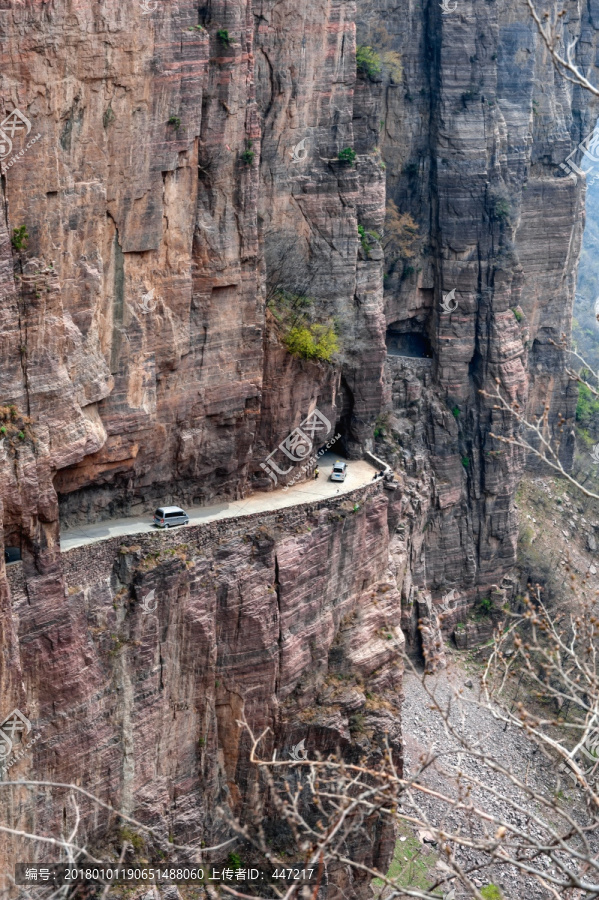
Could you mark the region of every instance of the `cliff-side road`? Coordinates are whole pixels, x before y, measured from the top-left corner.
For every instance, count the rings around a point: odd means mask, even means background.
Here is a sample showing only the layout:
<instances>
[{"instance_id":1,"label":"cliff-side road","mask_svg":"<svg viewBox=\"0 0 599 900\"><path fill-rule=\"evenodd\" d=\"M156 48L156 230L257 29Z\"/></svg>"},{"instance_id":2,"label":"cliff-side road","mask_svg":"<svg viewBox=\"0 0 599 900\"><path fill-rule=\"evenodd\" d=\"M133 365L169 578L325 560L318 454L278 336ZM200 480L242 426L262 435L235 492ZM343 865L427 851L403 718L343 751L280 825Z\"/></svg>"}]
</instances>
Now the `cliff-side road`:
<instances>
[{"instance_id":1,"label":"cliff-side road","mask_svg":"<svg viewBox=\"0 0 599 900\"><path fill-rule=\"evenodd\" d=\"M333 463L341 457L326 452L319 463L320 475L318 479L305 481L292 486L286 492L283 488L268 492L255 493L249 498L207 506L186 508L192 526L220 519L232 518L244 514L248 515L264 511L280 509L298 504L312 502L350 492L371 482L376 470L367 461L352 461L348 463L348 474L344 483L332 482L329 477ZM64 551L121 535L127 535L155 531L155 527L151 523L153 510L141 517L122 518L72 528L61 533L61 550Z\"/></svg>"}]
</instances>

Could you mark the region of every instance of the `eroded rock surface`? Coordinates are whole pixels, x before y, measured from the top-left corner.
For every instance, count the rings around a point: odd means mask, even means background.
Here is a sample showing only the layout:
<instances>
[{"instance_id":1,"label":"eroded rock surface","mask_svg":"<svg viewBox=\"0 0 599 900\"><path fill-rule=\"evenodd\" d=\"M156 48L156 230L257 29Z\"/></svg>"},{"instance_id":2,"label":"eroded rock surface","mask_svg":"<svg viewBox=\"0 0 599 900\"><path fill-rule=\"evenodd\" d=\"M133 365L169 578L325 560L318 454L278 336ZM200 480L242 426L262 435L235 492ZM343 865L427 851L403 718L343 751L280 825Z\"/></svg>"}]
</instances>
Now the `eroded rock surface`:
<instances>
[{"instance_id":1,"label":"eroded rock surface","mask_svg":"<svg viewBox=\"0 0 599 900\"><path fill-rule=\"evenodd\" d=\"M534 22L508 4L458 2L452 14L443 14L440 3L431 4L423 15L402 18L388 0L366 0L358 9L358 43L375 45L402 59L402 79L382 70L386 103L380 150L386 163L387 205L404 215L402 230L392 232L393 218L387 220L392 239L386 258L385 313L391 347L422 347L421 358L399 358L396 350L386 358L383 412L377 424L377 451L413 475L422 470L432 497L420 564L413 570L417 587L431 591L436 606L451 587L461 594L455 615L443 619L448 626L477 599L488 595L515 563L517 518L512 501L525 461L522 451L491 436L510 436L518 431L510 414L497 407L496 390L535 420L548 404L548 421L564 464L571 463L577 390L566 374L567 356L558 346L569 341L572 305L584 216L584 187L580 179L565 176L559 167L576 141L591 131L595 120L587 98L568 90L540 46ZM568 19L568 30L595 42L595 26L574 16Z\"/></svg>"},{"instance_id":2,"label":"eroded rock surface","mask_svg":"<svg viewBox=\"0 0 599 900\"><path fill-rule=\"evenodd\" d=\"M24 709L43 738L12 771L14 776L40 771L49 782L84 784L86 790L152 826L176 844L213 845L230 834L218 806L227 806L248 823L258 814L257 768L249 763L249 739L239 722L243 717L256 735L269 728L262 751L284 759L301 740L312 758L315 751L381 757L387 739L401 767L400 709L403 636L396 619L400 598L389 555L389 534L401 515L402 499L389 497L380 485L358 490L351 498L163 534L140 535L138 541L110 540L63 554L65 584L62 595L31 604L28 594L28 575L19 564L9 567L14 615L22 644ZM356 857L384 866L392 853L393 835L382 830L368 844L363 834L354 850ZM101 844L110 838L110 819L81 797L83 825L79 838L92 837ZM60 830L64 792L54 788L36 812L37 827L50 834ZM360 893L366 883L348 872L332 870L328 878Z\"/></svg>"},{"instance_id":3,"label":"eroded rock surface","mask_svg":"<svg viewBox=\"0 0 599 900\"><path fill-rule=\"evenodd\" d=\"M5 545L22 547L23 562L0 571L2 713L21 707L43 733L34 753L11 771L84 784L98 795L189 842L216 839L225 827L214 811L220 801L249 816L253 783L235 721L243 708L256 729L268 724L284 751L306 733L309 745L372 749L386 728L400 759L398 625L416 643L420 592L437 604L452 586L459 594L448 627L514 565L516 521L513 499L524 456L490 435L511 435L514 422L479 391L500 389L533 413L549 403L551 424L565 420L562 456L568 462L575 391L566 383L564 355L553 343L568 329L582 222L583 188L557 168L591 125L589 105L559 82L541 50L526 8L460 0L454 14L381 0L315 2L173 2L90 5L59 1L0 6L1 118L18 108L41 136L3 175L0 226L0 505ZM244 524L198 529L188 546L174 534L118 547L112 542L59 555L59 525L149 511L156 503L203 503L271 485L260 464L316 407L327 418L347 457L375 449L400 475L397 491L381 489L357 511L332 505L265 523L265 533ZM278 290L311 297L318 314L336 323L341 349L334 363L292 357L282 344L272 297ZM63 807L19 796L8 811L16 827L57 829ZM356 42L372 44L385 61L381 74L356 76ZM569 12L568 29L583 36L577 52L591 54L595 26ZM355 852L384 864L391 836L379 835ZM338 889L366 895L367 887L338 872ZM161 601L155 615L141 614L140 602L153 589ZM85 808L85 829L100 840L104 824ZM390 200L397 204L396 232L382 226ZM445 314L439 303L455 289L456 310ZM339 152L354 148L356 163L339 161ZM434 610L430 617L432 652L438 637ZM365 685L385 702L369 706ZM13 156L30 135L15 134Z\"/></svg>"}]
</instances>

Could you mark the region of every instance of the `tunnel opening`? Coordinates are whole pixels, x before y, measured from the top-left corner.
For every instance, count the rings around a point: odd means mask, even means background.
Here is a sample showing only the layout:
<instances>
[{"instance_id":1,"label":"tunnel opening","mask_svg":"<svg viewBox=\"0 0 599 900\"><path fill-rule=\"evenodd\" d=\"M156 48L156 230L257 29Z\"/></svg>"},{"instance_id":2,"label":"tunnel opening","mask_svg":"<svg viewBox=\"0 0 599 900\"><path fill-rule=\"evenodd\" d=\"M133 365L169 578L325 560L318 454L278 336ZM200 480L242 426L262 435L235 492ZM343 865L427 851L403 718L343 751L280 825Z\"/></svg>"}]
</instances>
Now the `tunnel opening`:
<instances>
[{"instance_id":1,"label":"tunnel opening","mask_svg":"<svg viewBox=\"0 0 599 900\"><path fill-rule=\"evenodd\" d=\"M340 386L340 395L338 399L339 415L335 427L334 435L340 435L336 442L329 447L329 451L345 459L362 459L362 445L358 421L355 416L355 399L352 387L346 378L342 375Z\"/></svg>"},{"instance_id":2,"label":"tunnel opening","mask_svg":"<svg viewBox=\"0 0 599 900\"><path fill-rule=\"evenodd\" d=\"M7 565L15 562L21 561L22 557L22 549L23 541L21 531L18 525L7 522L4 525L3 533L4 547L4 560Z\"/></svg>"},{"instance_id":3,"label":"tunnel opening","mask_svg":"<svg viewBox=\"0 0 599 900\"><path fill-rule=\"evenodd\" d=\"M427 335L421 330L416 331L410 328L409 323L392 323L387 329L386 337L387 353L394 356L423 359L432 359L433 355L432 345Z\"/></svg>"},{"instance_id":4,"label":"tunnel opening","mask_svg":"<svg viewBox=\"0 0 599 900\"><path fill-rule=\"evenodd\" d=\"M345 433L342 433L338 439L332 444L328 448L328 452L336 455L345 457L347 454L347 438ZM335 433L340 433L339 425Z\"/></svg>"}]
</instances>

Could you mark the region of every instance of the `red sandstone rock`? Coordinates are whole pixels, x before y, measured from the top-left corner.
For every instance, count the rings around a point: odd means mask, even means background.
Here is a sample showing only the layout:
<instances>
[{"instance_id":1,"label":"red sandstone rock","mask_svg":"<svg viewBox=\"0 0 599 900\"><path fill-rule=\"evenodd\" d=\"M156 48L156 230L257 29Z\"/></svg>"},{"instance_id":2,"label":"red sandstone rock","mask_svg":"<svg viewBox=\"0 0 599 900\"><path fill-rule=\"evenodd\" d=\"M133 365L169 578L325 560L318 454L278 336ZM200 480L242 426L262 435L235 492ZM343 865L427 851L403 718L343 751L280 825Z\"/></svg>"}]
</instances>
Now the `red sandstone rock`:
<instances>
[{"instance_id":1,"label":"red sandstone rock","mask_svg":"<svg viewBox=\"0 0 599 900\"><path fill-rule=\"evenodd\" d=\"M549 398L552 426L560 412L571 421L576 394L564 390L563 356L549 342L568 329L583 210L581 189L554 171L570 150L571 112L520 11L489 3L452 18L373 0L263 6L218 1L203 9L183 0L144 16L141 4L93 6L56 1L1 9L2 117L18 106L42 135L1 181L6 215L0 223L0 404L15 404L17 422L0 451L0 501L5 543L23 545L23 563L0 571L1 711L21 707L44 736L12 772L81 783L110 802L187 841L217 840L226 830L215 811L219 802L247 811L256 785L236 723L243 707L256 729L268 725L283 748L305 731L318 745L373 750L386 728L400 762L400 623L410 639L417 639L417 590L427 590L438 604L447 584L457 584L465 606L513 566L517 522L512 500L524 458L488 436L511 433L512 423L478 392L496 385L537 413ZM317 405L342 434L350 457L370 448L376 418L385 415L392 440L384 441L385 458L405 475L401 490L378 495L355 515L334 504L264 518L264 530L232 522L194 531L188 548L177 534L139 538L139 551L111 542L59 555L59 496L63 523L94 519L170 501L198 503L242 494L250 482L267 487L259 462ZM264 308L281 251L289 290L305 285L319 312L337 319L343 353L334 365L299 360L285 353ZM381 233L386 193L418 226L418 254L395 265L384 287L381 241L362 248L357 226ZM355 73L356 17L362 41L379 38L402 59L403 77L371 82ZM8 810L15 826L58 830L64 796L33 802L23 791ZM428 337L431 360L385 359L385 327L395 322ZM537 84L561 113L538 129L529 111ZM373 832L371 845L355 852L382 864L389 858L392 836ZM100 841L107 821L83 804L86 833ZM459 312L443 318L437 303L450 287L458 287ZM337 888L367 896L367 883L339 870ZM25 224L30 238L23 252L11 247L12 230ZM139 604L151 589L161 598L156 615L143 614ZM426 648L438 640L433 612L427 605ZM350 146L358 153L355 167L338 162L338 152ZM293 149L305 138L306 158L294 162ZM435 60L421 49L435 33ZM174 549L173 555L149 556L153 547ZM366 700L365 685L389 707ZM13 850L2 844L0 863L4 868ZM338 690L335 672L354 679Z\"/></svg>"}]
</instances>

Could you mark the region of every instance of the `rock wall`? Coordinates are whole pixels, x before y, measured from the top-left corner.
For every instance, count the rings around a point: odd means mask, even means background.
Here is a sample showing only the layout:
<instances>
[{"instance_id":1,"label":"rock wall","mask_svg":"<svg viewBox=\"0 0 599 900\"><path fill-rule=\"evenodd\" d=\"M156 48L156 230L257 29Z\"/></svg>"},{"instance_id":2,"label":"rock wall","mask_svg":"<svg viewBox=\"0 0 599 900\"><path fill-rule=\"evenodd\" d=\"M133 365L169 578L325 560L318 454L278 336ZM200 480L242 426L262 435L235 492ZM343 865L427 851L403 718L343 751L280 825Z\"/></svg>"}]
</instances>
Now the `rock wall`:
<instances>
[{"instance_id":1,"label":"rock wall","mask_svg":"<svg viewBox=\"0 0 599 900\"><path fill-rule=\"evenodd\" d=\"M234 726L241 695L256 728L268 722L284 749L297 737L297 715L316 740L361 741L348 726L356 694L337 688L334 660L385 693L390 719L365 706L369 742L385 723L399 744L397 659L376 630L399 620L414 641L417 623L452 585L460 594L455 615L501 580L514 561L516 522L513 499L524 456L490 436L513 434L513 422L479 391L499 388L533 413L549 402L551 426L565 419L562 457L568 462L575 393L566 382L564 354L553 344L569 326L582 220L583 189L558 168L591 124L589 101L556 78L524 7L459 0L453 12L384 0L282 1L81 3L76 0L0 4L0 116L19 110L31 126L12 134L13 154L1 179L0 254L0 505L5 544L22 546L23 563L0 574L2 712L24 708L44 735L21 771L85 783L115 803L194 841L218 835L214 805L225 796L241 812L252 788ZM336 519L335 505L264 523L268 534L228 524L187 548L164 536L158 558L145 537L125 553L112 543L60 556L59 531L62 524L146 511L158 502L203 503L271 486L259 463L316 407L328 418L349 458L371 449L404 474L401 498L374 499L360 512ZM271 301L277 290L310 295L320 315L335 320L342 350L334 363L300 359L284 350ZM17 797L8 810L18 826L54 828L62 806ZM595 35L591 14L563 19L584 65L592 64ZM424 360L386 355L386 327L413 346L426 348ZM356 43L373 45L382 63L380 73L356 73ZM140 600L152 588L163 598L155 617L141 615ZM85 828L101 837L106 823L85 808ZM446 315L439 301L454 289L458 309ZM339 152L354 148L355 163L339 161ZM434 654L437 630L432 620L427 639ZM372 853L386 859L388 835Z\"/></svg>"},{"instance_id":2,"label":"rock wall","mask_svg":"<svg viewBox=\"0 0 599 900\"><path fill-rule=\"evenodd\" d=\"M576 272L584 220L584 186L559 168L576 141L593 129L595 101L557 75L527 11L509 4L457 2L449 13L433 2L422 13L409 15L386 0L367 0L359 9L358 42L401 57L402 78L390 74L388 65L377 77L385 98L380 150L386 163L387 206L410 218L388 249L385 273L385 316L394 333L423 335L430 347L431 361L387 357L383 411L379 424L378 450L408 471L425 470L432 501L416 583L438 601L450 587L458 590L462 610L497 584L514 563L518 523L512 499L524 464L539 466L535 458L490 436L514 436L519 427L491 396L498 390L531 418L538 418L547 403L549 428L565 465L571 464L577 389L565 374L569 356L556 346L569 339ZM570 12L563 20L569 36L584 35L577 51L580 65L590 62L589 49L597 41L594 21ZM448 296L449 313L442 308L442 296ZM393 216L386 221L392 238Z\"/></svg>"},{"instance_id":3,"label":"rock wall","mask_svg":"<svg viewBox=\"0 0 599 900\"><path fill-rule=\"evenodd\" d=\"M2 116L18 106L42 137L7 173L4 185L5 213L0 240L5 265L3 342L7 364L2 373L0 397L33 417L53 488L60 497L63 523L133 512L173 498L202 504L215 496L239 496L264 457L318 404L332 410L332 420L343 418L351 451L357 454L379 409L384 355L381 262L358 258L357 218L382 226L385 174L364 137L356 166L338 161L338 151L354 145L355 7L353 3L312 4L300 11L294 3L263 3L259 11L247 3L161 3L149 14L136 0L124 8L115 3L96 11L58 1L49 7L28 3L3 13ZM323 314L338 317L344 351L339 366L311 366L288 358L281 374L279 343L266 326L266 272L276 279L281 259L285 269L278 282L295 291L307 279ZM38 30L59 29L66 20L69 34L54 42L38 41ZM30 287L18 279L52 264L51 274ZM12 230L24 226L29 240L20 251L10 246ZM302 161L294 162L291 151L304 139Z\"/></svg>"},{"instance_id":4,"label":"rock wall","mask_svg":"<svg viewBox=\"0 0 599 900\"><path fill-rule=\"evenodd\" d=\"M203 550L173 546L166 559L108 544L74 556L59 554L59 520L65 524L146 510L158 502L198 503L243 494L250 478L267 487L259 462L316 406L342 431L347 452L358 455L380 407L384 342L381 261L360 254L358 216L380 229L384 210L384 171L367 133L353 132L355 110L377 106L367 90L355 101L355 4L343 2L313 4L143 3L97 5L27 2L0 10L2 119L17 107L41 138L10 166L2 180L0 345L1 507L5 544L22 548L23 562L0 572L2 623L2 711L21 708L42 738L9 773L77 783L188 844L213 843L225 826L215 810L219 801L250 817L255 787L235 721L243 709L255 729L269 723L281 753L295 740L299 716L310 747L374 747L386 728L401 763L398 702L402 671L397 653L399 593L390 569L387 503L381 499L356 515L285 517L275 530L236 536L233 522ZM336 316L344 350L337 365L301 361L284 352L266 308L270 284L298 292L306 279L323 315ZM6 810L10 825L30 832L59 833L70 802L64 792L50 790L37 802L25 791L11 793ZM82 799L83 838L106 849L115 825ZM392 849L392 835L372 833L371 844L354 850L358 857L384 864ZM33 851L6 841L0 847L2 873ZM145 617L138 600L153 588L161 599L157 615ZM356 894L364 890L349 872L329 875ZM358 145L357 165L339 162L338 151ZM293 160L292 149L306 137L306 159ZM351 734L349 713L360 713L360 732Z\"/></svg>"},{"instance_id":5,"label":"rock wall","mask_svg":"<svg viewBox=\"0 0 599 900\"><path fill-rule=\"evenodd\" d=\"M541 50L529 15L461 2L450 15L432 3L424 13L376 0L322 4L177 4L110 6L94 12L58 0L50 6L27 3L2 11L2 114L19 108L40 138L4 175L0 251L3 276L1 400L32 420L26 445L13 440L3 476L5 539L33 548L56 545L59 507L63 524L149 510L157 502L200 503L271 485L259 464L316 405L332 421L350 458L370 448L376 418L387 413L403 423L407 407L392 400L419 388L385 366L385 325L429 341L432 390L410 412L417 428L395 427L408 454L423 453L436 484L424 582L434 591L465 576L469 590L496 580L514 560L515 527L512 500L523 458L488 435L512 433L513 422L479 394L496 386L536 413L549 401L552 426L563 417L562 458L570 459L574 392L564 376L564 355L551 343L568 333L582 222L582 188L557 168L590 119L584 99L565 87ZM321 315L335 319L342 350L334 364L301 360L285 351L266 301L277 288L311 294ZM381 76L355 75L356 23L359 42L372 44L384 62ZM389 226L380 245L387 193L405 223L394 244ZM444 315L438 301L455 287L457 310ZM67 23L68 39L37 40L60 23ZM593 38L592 23L568 19L569 30ZM31 468L32 491L14 481L20 465ZM354 147L356 164L341 163L338 151ZM23 227L29 240L10 246L14 230ZM14 153L27 135L14 136Z\"/></svg>"},{"instance_id":6,"label":"rock wall","mask_svg":"<svg viewBox=\"0 0 599 900\"><path fill-rule=\"evenodd\" d=\"M401 766L400 706L403 637L398 624L399 595L389 545L400 541L396 530L405 513L403 492L389 493L378 483L338 500L188 528L183 531L135 536L135 540L114 539L63 553L64 591L45 604L29 602L30 576L18 562L8 568L14 616L22 647L24 698L22 709L42 738L11 771L11 778L42 772L46 781L80 784L100 799L158 829L165 843L209 846L230 835L218 806L229 807L246 822L256 815L256 768L248 763L249 743L237 722L243 715L256 734L270 728L263 752L285 758L293 745L304 739L309 753L338 749L356 754L380 753L385 730ZM48 788L41 803L30 805L16 792L11 822L45 834L59 833L67 792ZM82 826L78 839L106 848L114 834L111 816L79 797ZM393 849L393 834L382 833L353 849L358 858L385 865ZM362 896L363 882L343 870L327 873L331 888L337 881ZM13 857L33 858L14 842ZM143 602L153 590L153 612L147 612Z\"/></svg>"}]
</instances>

